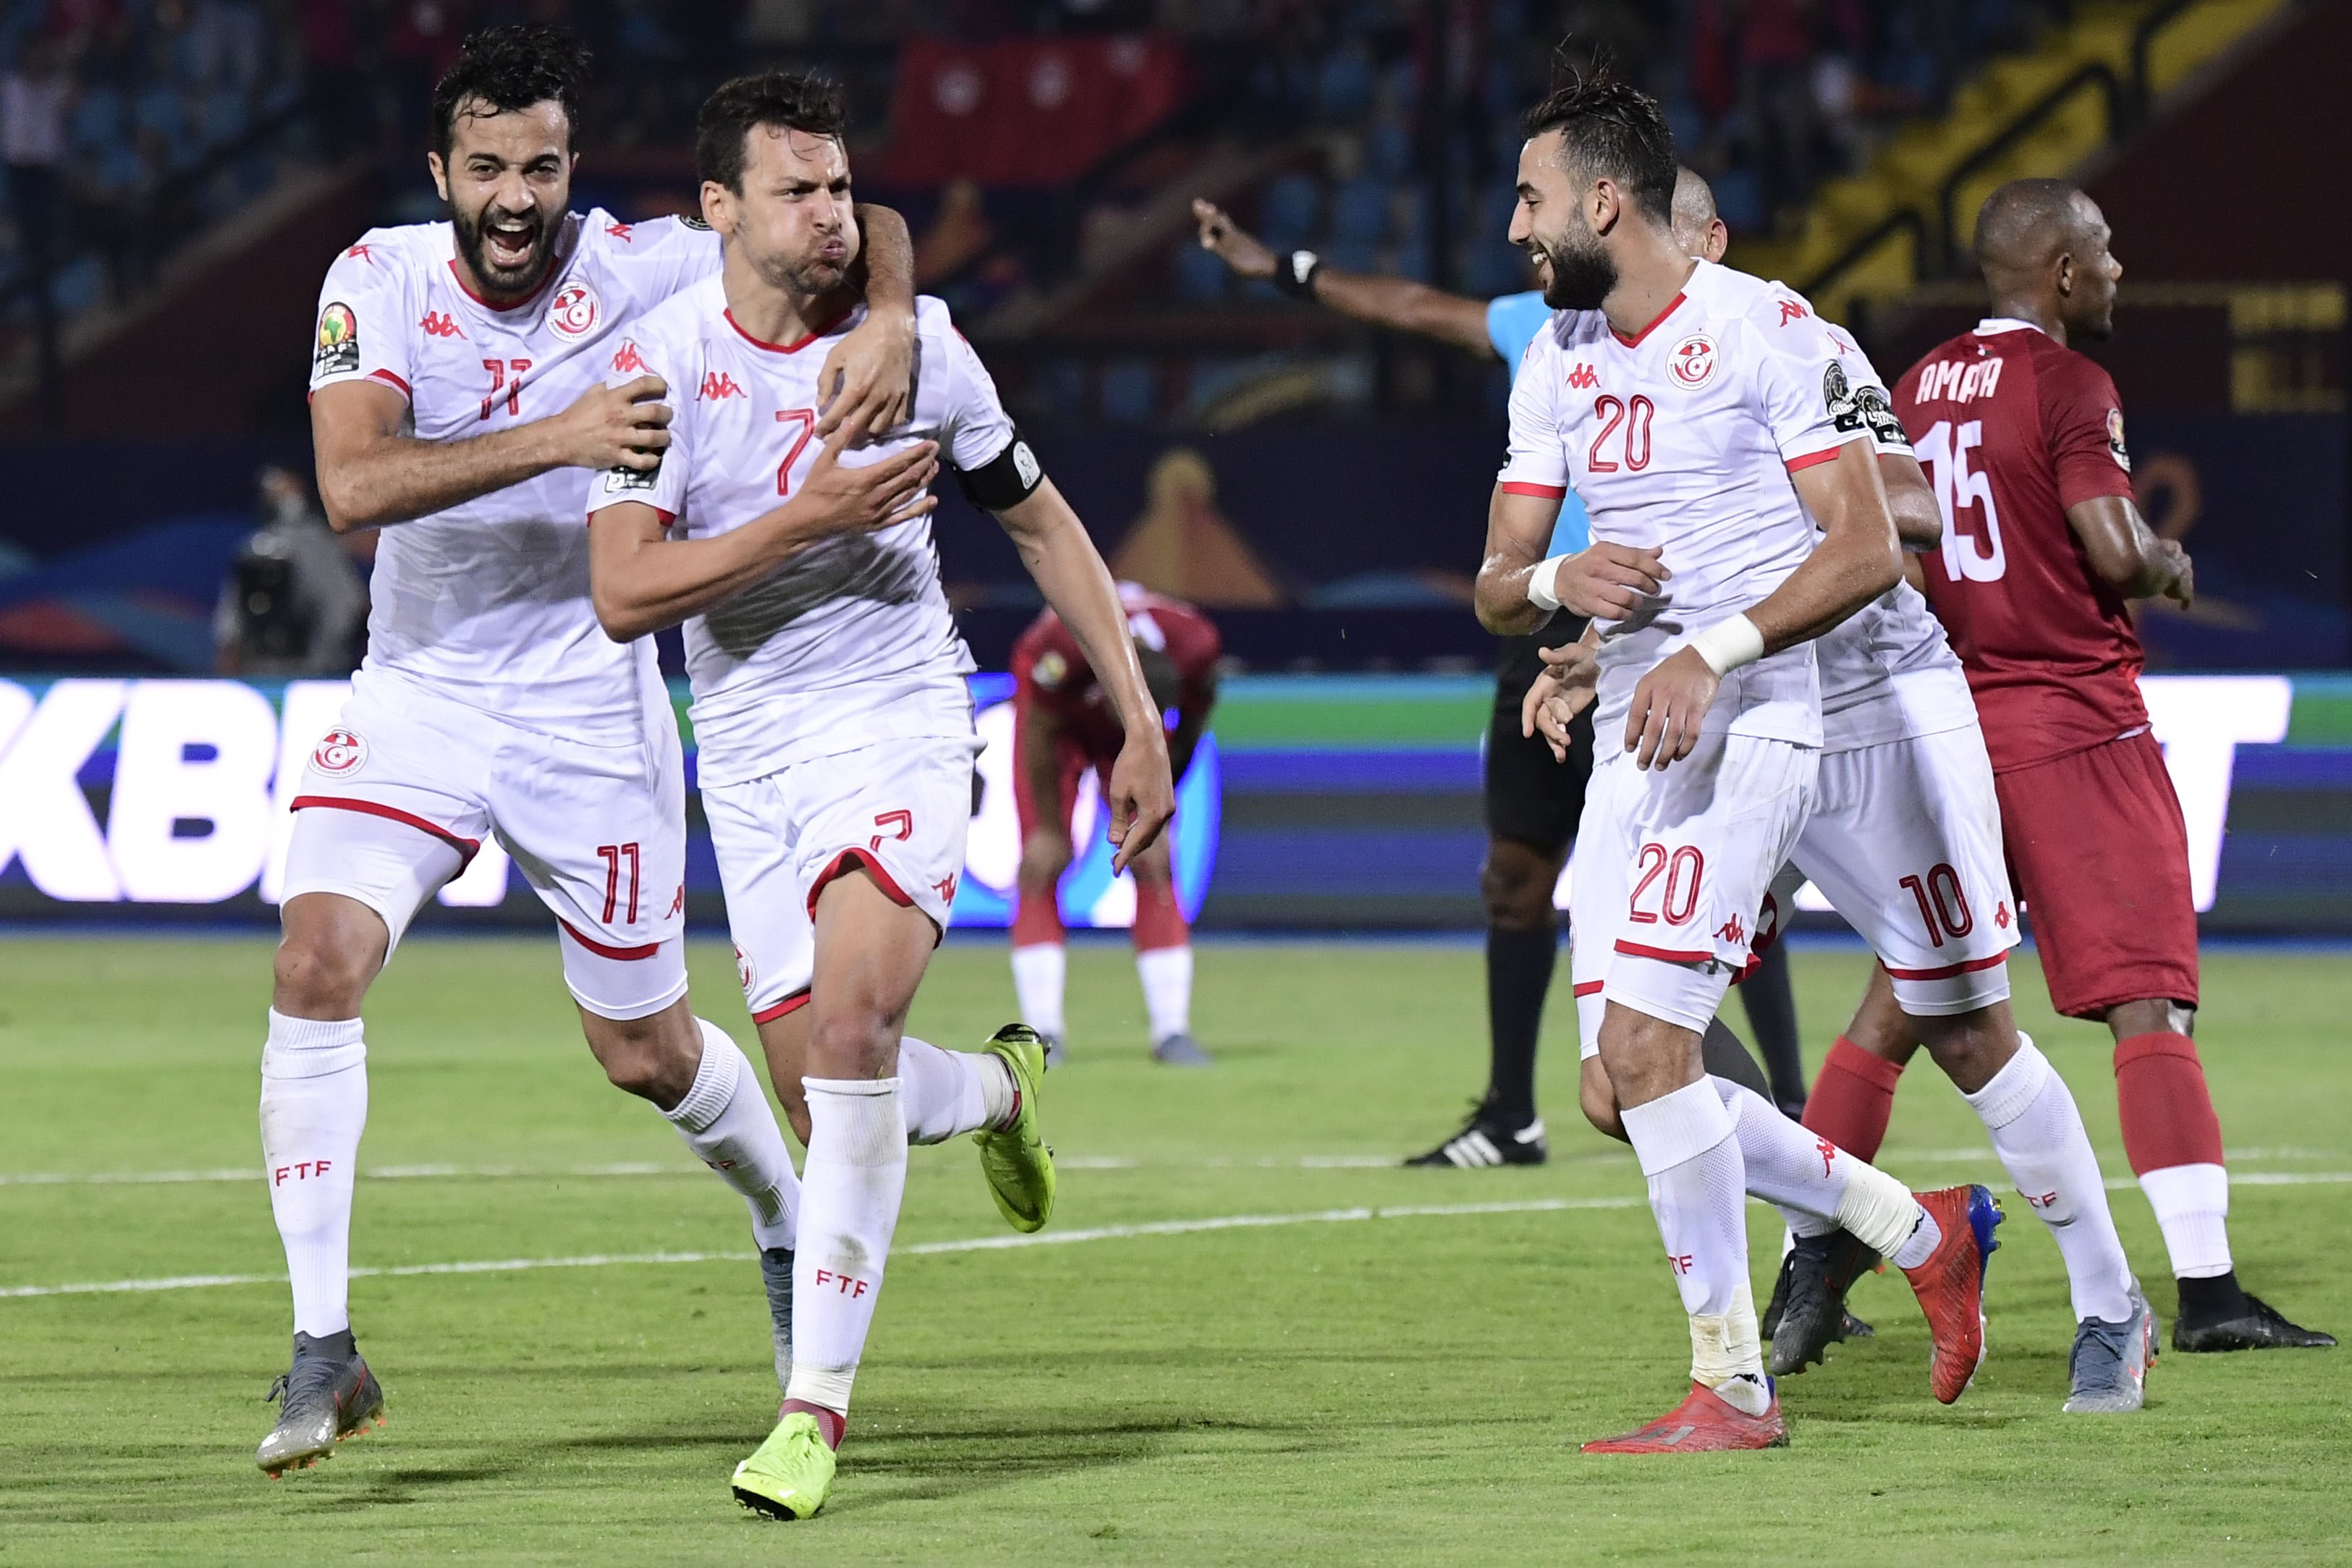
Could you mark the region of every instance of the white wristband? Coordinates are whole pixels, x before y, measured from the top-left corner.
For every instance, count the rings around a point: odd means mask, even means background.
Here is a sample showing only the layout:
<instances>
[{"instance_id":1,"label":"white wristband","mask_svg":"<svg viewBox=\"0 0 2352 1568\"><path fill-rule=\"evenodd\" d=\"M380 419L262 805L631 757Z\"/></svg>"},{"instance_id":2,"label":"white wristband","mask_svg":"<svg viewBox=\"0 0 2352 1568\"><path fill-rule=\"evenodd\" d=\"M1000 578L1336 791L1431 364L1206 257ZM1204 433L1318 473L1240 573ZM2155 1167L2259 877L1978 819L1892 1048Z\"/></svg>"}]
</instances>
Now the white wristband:
<instances>
[{"instance_id":1,"label":"white wristband","mask_svg":"<svg viewBox=\"0 0 2352 1568\"><path fill-rule=\"evenodd\" d=\"M1719 678L1733 669L1756 662L1764 655L1764 642L1761 632L1746 614L1738 614L1708 627L1691 639L1688 646L1697 653Z\"/></svg>"},{"instance_id":2,"label":"white wristband","mask_svg":"<svg viewBox=\"0 0 2352 1568\"><path fill-rule=\"evenodd\" d=\"M1562 606L1555 592L1557 571L1561 563L1570 558L1563 556L1555 556L1539 562L1532 570L1527 584L1527 596L1533 604L1548 612L1559 610Z\"/></svg>"}]
</instances>

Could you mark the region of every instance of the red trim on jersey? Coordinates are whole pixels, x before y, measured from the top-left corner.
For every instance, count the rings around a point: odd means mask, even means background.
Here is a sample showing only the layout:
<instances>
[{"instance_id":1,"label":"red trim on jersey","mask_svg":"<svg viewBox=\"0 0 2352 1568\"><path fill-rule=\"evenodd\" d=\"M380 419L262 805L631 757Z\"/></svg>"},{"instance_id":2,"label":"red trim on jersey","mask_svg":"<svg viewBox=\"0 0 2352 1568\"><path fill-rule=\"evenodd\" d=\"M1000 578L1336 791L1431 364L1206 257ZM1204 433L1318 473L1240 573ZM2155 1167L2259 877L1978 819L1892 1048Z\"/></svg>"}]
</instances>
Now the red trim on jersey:
<instances>
[{"instance_id":1,"label":"red trim on jersey","mask_svg":"<svg viewBox=\"0 0 2352 1568\"><path fill-rule=\"evenodd\" d=\"M1701 962L1715 959L1714 952L1702 950L1673 950L1655 947L1620 939L1614 943L1614 950L1621 954L1677 963Z\"/></svg>"},{"instance_id":2,"label":"red trim on jersey","mask_svg":"<svg viewBox=\"0 0 2352 1568\"><path fill-rule=\"evenodd\" d=\"M605 958L625 961L637 961L656 956L660 949L660 943L626 946L605 944L590 937L559 917L558 924L562 930L587 950Z\"/></svg>"},{"instance_id":3,"label":"red trim on jersey","mask_svg":"<svg viewBox=\"0 0 2352 1568\"><path fill-rule=\"evenodd\" d=\"M761 1025L787 1016L808 1005L812 998L810 988L804 987L771 1007L753 1013L752 1019L755 1025Z\"/></svg>"},{"instance_id":4,"label":"red trim on jersey","mask_svg":"<svg viewBox=\"0 0 2352 1568\"><path fill-rule=\"evenodd\" d=\"M1785 467L1791 474L1833 460L1848 446L1858 441L1869 438L1864 434L1858 434L1830 448L1799 457L1785 460Z\"/></svg>"},{"instance_id":5,"label":"red trim on jersey","mask_svg":"<svg viewBox=\"0 0 2352 1568\"><path fill-rule=\"evenodd\" d=\"M1503 483L1499 488L1507 494L1554 500L1564 499L1567 487L1563 486L1549 486L1528 482L1511 481Z\"/></svg>"},{"instance_id":6,"label":"red trim on jersey","mask_svg":"<svg viewBox=\"0 0 2352 1568\"><path fill-rule=\"evenodd\" d=\"M1910 980L1931 980L1947 978L1991 968L2006 962L2006 951L1986 958L1927 969L1901 969L1889 967L1887 972L1893 977Z\"/></svg>"},{"instance_id":7,"label":"red trim on jersey","mask_svg":"<svg viewBox=\"0 0 2352 1568\"><path fill-rule=\"evenodd\" d=\"M842 851L833 857L812 881L807 899L808 913L814 920L819 896L829 883L851 869L853 863L863 867L891 901L904 907L916 907L915 900L905 892L874 854L866 849L853 847Z\"/></svg>"},{"instance_id":8,"label":"red trim on jersey","mask_svg":"<svg viewBox=\"0 0 2352 1568\"><path fill-rule=\"evenodd\" d=\"M1591 981L1572 986L1573 997L1579 998L1603 991L1605 981Z\"/></svg>"},{"instance_id":9,"label":"red trim on jersey","mask_svg":"<svg viewBox=\"0 0 2352 1568\"><path fill-rule=\"evenodd\" d=\"M413 392L410 384L397 374L383 368L377 368L368 372L368 378L382 381L394 387L413 402Z\"/></svg>"},{"instance_id":10,"label":"red trim on jersey","mask_svg":"<svg viewBox=\"0 0 2352 1568\"><path fill-rule=\"evenodd\" d=\"M387 805L360 799L308 795L299 795L290 802L289 810L317 808L348 810L378 817L407 825L446 842L459 852L465 862L468 862L480 849L480 841L462 837L425 819Z\"/></svg>"},{"instance_id":11,"label":"red trim on jersey","mask_svg":"<svg viewBox=\"0 0 2352 1568\"><path fill-rule=\"evenodd\" d=\"M483 298L471 287L455 256L447 262L453 277L460 290L479 305L496 314L506 314L520 310L530 305L549 286L563 268L560 267L551 267L540 285L529 295L511 304L501 306Z\"/></svg>"},{"instance_id":12,"label":"red trim on jersey","mask_svg":"<svg viewBox=\"0 0 2352 1568\"><path fill-rule=\"evenodd\" d=\"M1612 326L1611 330L1620 342L1628 347L1637 347L1644 340L1685 302L1685 295L1679 291L1673 300L1646 326L1637 335L1627 337Z\"/></svg>"},{"instance_id":13,"label":"red trim on jersey","mask_svg":"<svg viewBox=\"0 0 2352 1568\"><path fill-rule=\"evenodd\" d=\"M677 514L657 507L653 507L648 503L631 503L624 501L616 501L604 506L593 508L588 512L585 521L590 522L604 510L625 504L646 505L656 513L665 529L675 522Z\"/></svg>"},{"instance_id":14,"label":"red trim on jersey","mask_svg":"<svg viewBox=\"0 0 2352 1568\"><path fill-rule=\"evenodd\" d=\"M722 312L730 326L747 341L764 350L789 354L797 352L829 334L845 321L855 305L844 310L830 321L791 344L775 344L757 338L743 328L733 317L730 308Z\"/></svg>"}]
</instances>

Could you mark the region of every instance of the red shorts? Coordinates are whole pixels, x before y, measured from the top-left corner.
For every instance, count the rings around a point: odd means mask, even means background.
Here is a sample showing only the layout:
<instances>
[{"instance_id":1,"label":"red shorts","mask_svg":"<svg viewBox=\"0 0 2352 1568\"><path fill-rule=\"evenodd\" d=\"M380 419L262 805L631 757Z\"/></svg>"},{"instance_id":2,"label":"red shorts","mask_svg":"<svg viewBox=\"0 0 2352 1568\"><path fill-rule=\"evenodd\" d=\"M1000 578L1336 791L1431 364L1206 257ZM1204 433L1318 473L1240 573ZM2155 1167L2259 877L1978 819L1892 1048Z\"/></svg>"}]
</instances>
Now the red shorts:
<instances>
[{"instance_id":1,"label":"red shorts","mask_svg":"<svg viewBox=\"0 0 2352 1568\"><path fill-rule=\"evenodd\" d=\"M2042 763L1994 776L2012 883L2028 911L2053 1008L2066 1017L2097 1019L2114 1006L2135 1000L2165 999L2193 1007L2198 999L2198 939L2183 819L2158 741L2144 731Z\"/></svg>"}]
</instances>

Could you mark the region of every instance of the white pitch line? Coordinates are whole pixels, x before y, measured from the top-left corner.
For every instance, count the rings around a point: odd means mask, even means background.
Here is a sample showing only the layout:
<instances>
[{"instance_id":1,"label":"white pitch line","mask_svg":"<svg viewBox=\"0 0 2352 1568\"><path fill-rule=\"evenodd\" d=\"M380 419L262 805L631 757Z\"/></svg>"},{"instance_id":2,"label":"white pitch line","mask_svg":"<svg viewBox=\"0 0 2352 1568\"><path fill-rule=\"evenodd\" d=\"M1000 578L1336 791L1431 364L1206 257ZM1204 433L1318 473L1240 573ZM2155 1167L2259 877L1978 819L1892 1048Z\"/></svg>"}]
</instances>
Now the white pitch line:
<instances>
[{"instance_id":1,"label":"white pitch line","mask_svg":"<svg viewBox=\"0 0 2352 1568\"><path fill-rule=\"evenodd\" d=\"M1628 1196L1586 1198L1550 1198L1474 1204L1361 1207L1290 1214L1239 1215L1109 1226L1028 1235L1006 1235L919 1243L895 1249L898 1256L950 1254L1227 1230L1409 1218L1457 1217L1636 1207L1647 1200ZM458 1261L349 1270L352 1279L514 1272L541 1270L753 1260L750 1251L690 1251ZM0 1299L116 1293L140 1293L213 1287L286 1282L283 1274L217 1274L0 1288Z\"/></svg>"}]
</instances>

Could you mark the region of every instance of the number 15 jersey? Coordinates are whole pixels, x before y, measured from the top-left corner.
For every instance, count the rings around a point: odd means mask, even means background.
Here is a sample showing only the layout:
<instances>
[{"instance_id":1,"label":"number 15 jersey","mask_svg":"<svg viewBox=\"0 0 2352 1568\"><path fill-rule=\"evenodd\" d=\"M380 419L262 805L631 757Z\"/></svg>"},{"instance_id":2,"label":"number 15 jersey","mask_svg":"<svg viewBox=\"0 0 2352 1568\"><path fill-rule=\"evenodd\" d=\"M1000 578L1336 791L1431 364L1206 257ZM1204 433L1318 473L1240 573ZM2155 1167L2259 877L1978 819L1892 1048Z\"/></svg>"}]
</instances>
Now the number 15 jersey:
<instances>
[{"instance_id":1,"label":"number 15 jersey","mask_svg":"<svg viewBox=\"0 0 2352 1568\"><path fill-rule=\"evenodd\" d=\"M975 667L952 618L941 584L929 516L881 528L835 535L802 551L768 577L685 623L700 781L708 786L744 783L801 762L898 738L968 738L971 716L962 676ZM737 326L719 277L685 290L636 322L609 359L607 379L616 383L650 371L671 386L672 443L653 474L615 471L600 477L587 503L591 512L631 500L655 507L677 538L706 538L737 529L782 507L804 486L820 455L818 373L831 345L865 318L863 306L794 344L763 342ZM939 299L918 298L913 418L906 424L843 452L845 468L877 463L922 439L937 440L943 464L968 473L1001 457L1016 438L990 377Z\"/></svg>"},{"instance_id":2,"label":"number 15 jersey","mask_svg":"<svg viewBox=\"0 0 2352 1568\"><path fill-rule=\"evenodd\" d=\"M1593 540L1660 549L1672 579L1627 620L1602 621L1596 734L1620 730L1641 675L1706 627L1761 602L1812 550L1817 534L1789 476L1834 457L1846 443L1871 439L1867 416L1834 339L1797 297L1752 277L1701 261L1669 308L1637 336L1618 335L1601 311L1559 311L1531 344L1510 398L1510 454L1498 479L1505 492L1558 498L1571 485L1586 506ZM1820 746L1821 700L1813 646L1802 643L1727 674L1703 729Z\"/></svg>"}]
</instances>

